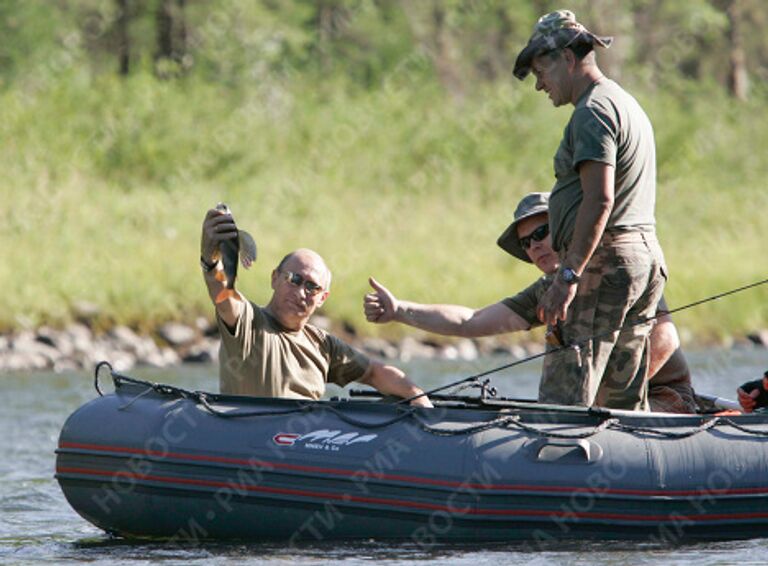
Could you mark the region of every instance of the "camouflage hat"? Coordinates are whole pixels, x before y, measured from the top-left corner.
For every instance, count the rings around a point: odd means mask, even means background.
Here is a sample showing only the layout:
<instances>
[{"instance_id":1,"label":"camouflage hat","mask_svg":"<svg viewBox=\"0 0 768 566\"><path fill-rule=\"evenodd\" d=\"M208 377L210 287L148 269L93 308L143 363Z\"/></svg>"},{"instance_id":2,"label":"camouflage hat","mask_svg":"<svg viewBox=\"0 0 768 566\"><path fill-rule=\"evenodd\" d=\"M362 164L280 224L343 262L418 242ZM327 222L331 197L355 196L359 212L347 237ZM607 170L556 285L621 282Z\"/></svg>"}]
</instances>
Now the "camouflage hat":
<instances>
[{"instance_id":1,"label":"camouflage hat","mask_svg":"<svg viewBox=\"0 0 768 566\"><path fill-rule=\"evenodd\" d=\"M588 30L576 20L573 12L566 10L561 10L546 14L540 18L535 26L534 31L526 46L519 54L516 60L513 74L522 81L528 74L534 57L547 52L566 47L574 43L577 38L586 42L608 48L613 41L613 37L597 36Z\"/></svg>"},{"instance_id":2,"label":"camouflage hat","mask_svg":"<svg viewBox=\"0 0 768 566\"><path fill-rule=\"evenodd\" d=\"M498 239L497 244L508 253L528 263L532 263L526 252L520 245L517 230L518 223L526 218L539 214L548 214L549 200L550 193L538 192L527 194L519 203L514 214L514 220Z\"/></svg>"}]
</instances>

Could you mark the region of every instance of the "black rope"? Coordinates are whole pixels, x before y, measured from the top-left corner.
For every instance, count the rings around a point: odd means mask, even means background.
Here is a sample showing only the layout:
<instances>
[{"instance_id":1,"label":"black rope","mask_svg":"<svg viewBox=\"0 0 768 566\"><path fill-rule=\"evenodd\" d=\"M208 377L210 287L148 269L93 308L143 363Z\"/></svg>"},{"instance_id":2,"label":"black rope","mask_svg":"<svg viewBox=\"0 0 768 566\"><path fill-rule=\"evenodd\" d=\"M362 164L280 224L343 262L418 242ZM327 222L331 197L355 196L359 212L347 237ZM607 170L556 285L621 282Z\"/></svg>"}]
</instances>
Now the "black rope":
<instances>
[{"instance_id":1,"label":"black rope","mask_svg":"<svg viewBox=\"0 0 768 566\"><path fill-rule=\"evenodd\" d=\"M318 410L330 412L346 423L359 428L373 429L387 427L409 418L414 419L422 430L437 436L453 436L474 434L495 428L521 430L540 437L567 439L585 439L607 430L614 430L637 434L643 434L672 439L682 439L721 426L729 426L746 434L768 438L768 430L752 429L739 424L728 418L717 417L703 421L701 425L679 432L622 423L619 418L612 416L609 410L603 410L598 413L589 409L583 408L585 414L603 420L588 431L574 433L547 431L521 421L520 415L504 415L460 428L448 428L433 426L422 417L418 408L414 407L403 408L395 407L399 414L391 418L376 422L361 421L332 406L310 402L301 404L295 408L278 411L242 411L232 412L222 411L213 406L209 400L210 394L198 391L190 391L179 387L151 382L130 377L114 371L109 363L104 361L97 364L94 378L97 389L101 394L98 384L100 369L108 366L116 388L120 388L124 382L146 388L133 400L153 390L158 394L190 400L201 405L212 415L222 418L238 418L280 416ZM564 407L563 410L573 410L575 407Z\"/></svg>"},{"instance_id":2,"label":"black rope","mask_svg":"<svg viewBox=\"0 0 768 566\"><path fill-rule=\"evenodd\" d=\"M598 334L564 345L558 346L537 354L478 373L437 388L400 400L398 404L410 403L412 400L435 393L473 381L485 376L505 370L567 349L580 348L592 341L609 336L617 332L621 332L640 325L645 324L662 316L678 312L740 292L763 285L768 284L768 278L699 300L674 309L658 312L652 316L637 320L626 322L619 328Z\"/></svg>"},{"instance_id":3,"label":"black rope","mask_svg":"<svg viewBox=\"0 0 768 566\"><path fill-rule=\"evenodd\" d=\"M100 361L96 366L94 372L94 386L99 396L103 396L103 392L100 388L99 382L99 378L100 372L103 367L109 368L110 374L114 375L113 369L110 363L106 361Z\"/></svg>"}]
</instances>

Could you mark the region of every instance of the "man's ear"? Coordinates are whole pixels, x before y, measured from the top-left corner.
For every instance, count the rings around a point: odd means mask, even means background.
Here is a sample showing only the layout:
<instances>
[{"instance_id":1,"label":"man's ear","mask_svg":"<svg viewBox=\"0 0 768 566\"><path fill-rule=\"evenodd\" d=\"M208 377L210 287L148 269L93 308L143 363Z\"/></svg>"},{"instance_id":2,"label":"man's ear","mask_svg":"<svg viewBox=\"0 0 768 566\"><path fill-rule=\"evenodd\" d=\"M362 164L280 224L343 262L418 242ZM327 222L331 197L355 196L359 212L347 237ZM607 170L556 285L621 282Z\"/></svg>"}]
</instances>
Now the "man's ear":
<instances>
[{"instance_id":1,"label":"man's ear","mask_svg":"<svg viewBox=\"0 0 768 566\"><path fill-rule=\"evenodd\" d=\"M277 269L274 269L271 274L271 289L276 290L278 282L279 273L278 273Z\"/></svg>"},{"instance_id":2,"label":"man's ear","mask_svg":"<svg viewBox=\"0 0 768 566\"><path fill-rule=\"evenodd\" d=\"M572 71L576 66L578 61L574 52L570 48L566 48L562 50L562 54L566 61L567 68Z\"/></svg>"},{"instance_id":3,"label":"man's ear","mask_svg":"<svg viewBox=\"0 0 768 566\"><path fill-rule=\"evenodd\" d=\"M318 307L322 306L327 299L330 293L328 290L327 290L322 293L320 298L317 303L317 307Z\"/></svg>"}]
</instances>

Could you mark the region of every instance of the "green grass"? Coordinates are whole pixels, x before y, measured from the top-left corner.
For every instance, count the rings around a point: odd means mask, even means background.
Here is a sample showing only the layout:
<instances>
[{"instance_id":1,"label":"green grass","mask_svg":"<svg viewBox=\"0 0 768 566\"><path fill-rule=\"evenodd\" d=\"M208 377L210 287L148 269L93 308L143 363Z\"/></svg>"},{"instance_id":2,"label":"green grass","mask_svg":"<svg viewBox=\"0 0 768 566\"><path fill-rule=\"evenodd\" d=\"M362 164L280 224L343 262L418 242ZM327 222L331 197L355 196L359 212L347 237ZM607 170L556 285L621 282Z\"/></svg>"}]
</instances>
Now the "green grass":
<instances>
[{"instance_id":1,"label":"green grass","mask_svg":"<svg viewBox=\"0 0 768 566\"><path fill-rule=\"evenodd\" d=\"M333 294L324 311L333 319L350 321L363 333L398 334L402 329L366 325L360 304L372 274L403 298L483 306L513 293L537 276L533 268L509 257L494 245L520 197L531 190L548 190L552 181L551 159L570 110L556 109L527 82L491 87L458 104L448 99L431 80L408 76L366 93L338 81L272 83L249 89L230 89L193 80L161 82L142 74L126 80L80 74L52 80L45 88L13 87L0 94L2 242L0 326L69 322L74 302L86 300L101 306L100 324L126 323L146 330L168 319L187 320L212 313L198 267L200 225L206 210L220 200L228 202L241 226L254 233L261 253L255 268L240 275L239 286L254 301L269 299L268 274L283 254L299 245L314 248L325 256L334 273ZM710 92L693 94L643 93L637 93L655 124L659 157L658 226L672 276L666 294L673 307L768 276L765 240L768 233L765 148L768 142L768 107L762 98L741 106ZM768 292L764 287L678 314L677 321L696 337L711 339L768 327Z\"/></svg>"}]
</instances>

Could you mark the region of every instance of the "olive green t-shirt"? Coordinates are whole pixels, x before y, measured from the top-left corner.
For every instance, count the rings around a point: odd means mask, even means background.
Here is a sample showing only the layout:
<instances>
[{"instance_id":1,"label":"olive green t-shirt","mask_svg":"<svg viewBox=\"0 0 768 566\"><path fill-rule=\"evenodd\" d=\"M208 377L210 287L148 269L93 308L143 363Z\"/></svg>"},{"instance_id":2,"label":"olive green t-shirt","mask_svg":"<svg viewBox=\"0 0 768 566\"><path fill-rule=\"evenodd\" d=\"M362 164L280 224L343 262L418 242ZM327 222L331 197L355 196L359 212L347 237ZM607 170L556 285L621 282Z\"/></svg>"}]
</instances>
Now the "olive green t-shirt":
<instances>
[{"instance_id":1,"label":"olive green t-shirt","mask_svg":"<svg viewBox=\"0 0 768 566\"><path fill-rule=\"evenodd\" d=\"M553 248L559 251L568 245L573 235L576 214L583 197L579 173L579 165L587 160L612 165L615 171L614 205L606 226L606 231L653 231L655 222L654 217L656 182L655 144L652 124L637 101L612 80L603 78L591 86L577 102L554 159L555 182L549 202L549 219Z\"/></svg>"},{"instance_id":2,"label":"olive green t-shirt","mask_svg":"<svg viewBox=\"0 0 768 566\"><path fill-rule=\"evenodd\" d=\"M246 300L243 304L243 309L233 334L227 324L217 317L221 337L220 356L220 392L228 394L317 400L323 396L326 382L343 386L364 376L371 362L368 358L341 340L314 326L308 324L299 332L287 331L264 309Z\"/></svg>"},{"instance_id":3,"label":"olive green t-shirt","mask_svg":"<svg viewBox=\"0 0 768 566\"><path fill-rule=\"evenodd\" d=\"M543 276L532 284L512 297L505 298L501 302L518 315L529 324L531 328L539 326L542 324L538 318L536 311L540 300L551 284L551 276Z\"/></svg>"}]
</instances>

